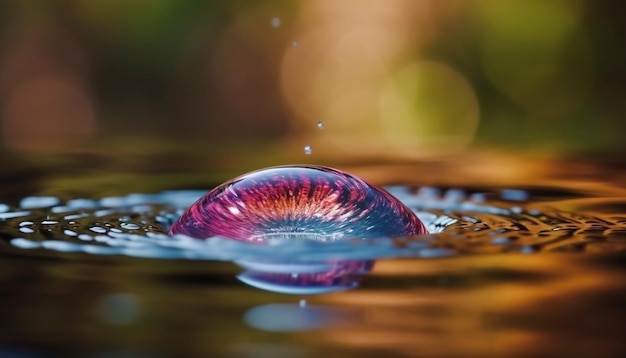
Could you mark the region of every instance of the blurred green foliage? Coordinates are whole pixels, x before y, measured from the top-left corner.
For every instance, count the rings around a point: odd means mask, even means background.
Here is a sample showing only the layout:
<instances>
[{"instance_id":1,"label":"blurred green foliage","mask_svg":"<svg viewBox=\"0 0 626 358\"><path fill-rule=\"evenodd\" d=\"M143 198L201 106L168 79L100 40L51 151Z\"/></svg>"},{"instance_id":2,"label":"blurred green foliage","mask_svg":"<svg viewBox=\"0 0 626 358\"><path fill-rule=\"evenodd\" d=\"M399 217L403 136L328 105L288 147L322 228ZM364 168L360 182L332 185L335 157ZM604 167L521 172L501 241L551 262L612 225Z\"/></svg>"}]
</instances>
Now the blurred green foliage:
<instances>
[{"instance_id":1,"label":"blurred green foliage","mask_svg":"<svg viewBox=\"0 0 626 358\"><path fill-rule=\"evenodd\" d=\"M70 38L73 49L81 52L88 69L84 79L87 91L93 96L99 124L96 138L101 144L119 138L142 139L146 144L167 141L213 141L217 148L224 143L278 140L289 131L289 113L274 95L261 101L277 101L271 111L259 116L261 123L249 123L223 101L212 62L219 59L230 38L224 36L232 24L248 14L256 13L269 29L272 16L281 18L281 30L288 34L296 20L301 3L286 1L69 0L38 1L2 0L0 4L0 71L13 52L30 39L21 35L31 29L63 28L62 35L52 35L46 40L55 61L64 61L63 47L56 48L56 41ZM528 150L621 151L626 149L622 136L626 131L625 112L626 48L621 44L626 36L626 26L619 18L624 6L617 2L553 0L479 0L471 1L430 2L431 7L452 8L452 14L439 24L436 33L414 56L447 63L465 76L475 91L481 108L480 124L475 142L479 147L502 146ZM278 81L271 67L263 68L262 59L242 64L256 68L246 73L245 81ZM238 55L254 59L260 54L254 50L258 43L244 48ZM249 102L255 94L242 92L240 103ZM14 83L8 81L3 87L6 94ZM272 65L281 66L278 54ZM241 36L244 44L251 34ZM197 121L204 122L200 131Z\"/></svg>"}]
</instances>

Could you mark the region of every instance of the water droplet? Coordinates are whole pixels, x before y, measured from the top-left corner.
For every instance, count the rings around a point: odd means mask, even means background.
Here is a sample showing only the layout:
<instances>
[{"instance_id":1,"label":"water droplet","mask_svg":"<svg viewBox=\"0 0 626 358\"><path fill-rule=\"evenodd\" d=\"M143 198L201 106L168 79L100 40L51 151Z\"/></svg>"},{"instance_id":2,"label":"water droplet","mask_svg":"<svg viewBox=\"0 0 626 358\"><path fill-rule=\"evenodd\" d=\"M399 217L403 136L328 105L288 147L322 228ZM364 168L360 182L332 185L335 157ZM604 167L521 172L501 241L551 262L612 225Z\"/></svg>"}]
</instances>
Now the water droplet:
<instances>
[{"instance_id":1,"label":"water droplet","mask_svg":"<svg viewBox=\"0 0 626 358\"><path fill-rule=\"evenodd\" d=\"M263 242L271 238L308 239L323 241L340 239L390 237L427 233L425 226L411 210L391 195L347 173L331 168L316 166L282 166L252 172L227 182L209 192L186 210L170 229L169 234L181 234L202 239L217 236L252 242ZM231 207L238 207L241 213L235 214L230 211Z\"/></svg>"},{"instance_id":2,"label":"water droplet","mask_svg":"<svg viewBox=\"0 0 626 358\"><path fill-rule=\"evenodd\" d=\"M88 229L90 230L97 233L105 233L108 231L104 228L100 227L92 227Z\"/></svg>"},{"instance_id":3,"label":"water droplet","mask_svg":"<svg viewBox=\"0 0 626 358\"><path fill-rule=\"evenodd\" d=\"M123 228L131 230L135 230L140 228L140 226L136 224L132 223L122 223L121 226Z\"/></svg>"},{"instance_id":4,"label":"water droplet","mask_svg":"<svg viewBox=\"0 0 626 358\"><path fill-rule=\"evenodd\" d=\"M281 23L281 19L277 17L273 17L270 22L272 27L276 28L280 27Z\"/></svg>"},{"instance_id":5,"label":"water droplet","mask_svg":"<svg viewBox=\"0 0 626 358\"><path fill-rule=\"evenodd\" d=\"M305 308L307 305L307 301L305 299L301 299L299 302L299 306L302 308Z\"/></svg>"},{"instance_id":6,"label":"water droplet","mask_svg":"<svg viewBox=\"0 0 626 358\"><path fill-rule=\"evenodd\" d=\"M294 40L294 41L291 42L291 46L293 47L297 47L298 46L298 42Z\"/></svg>"},{"instance_id":7,"label":"water droplet","mask_svg":"<svg viewBox=\"0 0 626 358\"><path fill-rule=\"evenodd\" d=\"M322 121L318 121L317 124L317 128L321 130L322 129L324 128L324 123Z\"/></svg>"},{"instance_id":8,"label":"water droplet","mask_svg":"<svg viewBox=\"0 0 626 358\"><path fill-rule=\"evenodd\" d=\"M312 153L312 147L310 145L306 145L304 148L304 153L307 155L311 155Z\"/></svg>"}]
</instances>

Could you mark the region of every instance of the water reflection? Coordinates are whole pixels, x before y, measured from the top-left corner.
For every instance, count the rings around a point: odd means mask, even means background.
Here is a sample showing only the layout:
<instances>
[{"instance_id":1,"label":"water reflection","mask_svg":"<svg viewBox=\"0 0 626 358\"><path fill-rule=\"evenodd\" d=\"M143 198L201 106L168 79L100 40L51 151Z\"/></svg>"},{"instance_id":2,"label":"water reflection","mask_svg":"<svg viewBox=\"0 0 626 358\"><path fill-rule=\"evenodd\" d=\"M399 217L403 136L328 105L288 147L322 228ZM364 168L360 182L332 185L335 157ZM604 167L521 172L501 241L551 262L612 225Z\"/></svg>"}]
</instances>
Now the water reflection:
<instances>
[{"instance_id":1,"label":"water reflection","mask_svg":"<svg viewBox=\"0 0 626 358\"><path fill-rule=\"evenodd\" d=\"M254 307L246 312L243 319L250 326L259 330L277 332L294 332L327 329L333 329L358 324L362 319L360 312L353 309L336 307L337 306L319 306L288 304L270 304Z\"/></svg>"},{"instance_id":2,"label":"water reflection","mask_svg":"<svg viewBox=\"0 0 626 358\"><path fill-rule=\"evenodd\" d=\"M97 307L98 315L103 322L116 325L126 325L134 323L137 319L140 312L140 303L135 295L126 293L120 293L116 294L112 294L102 297Z\"/></svg>"},{"instance_id":3,"label":"water reflection","mask_svg":"<svg viewBox=\"0 0 626 358\"><path fill-rule=\"evenodd\" d=\"M357 287L362 276L370 271L374 264L374 260L337 260L313 262L300 262L292 261L280 262L265 260L247 260L236 262L248 270L237 276L239 280L253 287L269 291L287 294L306 295L327 293L352 289Z\"/></svg>"},{"instance_id":4,"label":"water reflection","mask_svg":"<svg viewBox=\"0 0 626 358\"><path fill-rule=\"evenodd\" d=\"M170 223L203 193L182 191L70 200L41 196L1 206L0 268L0 355L28 347L21 355L77 352L75 356L260 356L341 356L380 357L382 352L403 356L464 357L623 356L626 350L622 337L626 296L624 264L624 192L598 186L547 186L475 187L467 186L415 189L404 185L387 188L424 221L431 235L324 243L303 240L256 245L219 238L200 240L163 234ZM528 249L544 254L520 255ZM297 304L305 296L306 305ZM595 252L588 255L570 253Z\"/></svg>"}]
</instances>

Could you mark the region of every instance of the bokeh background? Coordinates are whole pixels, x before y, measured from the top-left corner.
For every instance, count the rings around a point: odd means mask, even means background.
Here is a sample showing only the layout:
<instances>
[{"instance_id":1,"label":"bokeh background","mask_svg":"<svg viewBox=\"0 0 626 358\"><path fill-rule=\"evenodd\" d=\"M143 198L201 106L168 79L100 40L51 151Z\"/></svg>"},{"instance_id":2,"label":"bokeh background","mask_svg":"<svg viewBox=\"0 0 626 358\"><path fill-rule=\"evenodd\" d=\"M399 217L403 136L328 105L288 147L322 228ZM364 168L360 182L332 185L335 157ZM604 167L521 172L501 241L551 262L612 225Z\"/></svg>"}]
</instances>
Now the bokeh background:
<instances>
[{"instance_id":1,"label":"bokeh background","mask_svg":"<svg viewBox=\"0 0 626 358\"><path fill-rule=\"evenodd\" d=\"M127 163L127 167L166 167L172 171L193 167L199 158L214 163L246 163L313 162L331 158L426 158L478 150L541 153L620 153L625 150L626 76L626 28L621 18L624 6L617 2L582 0L484 0L480 1L390 0L239 1L171 0L1 0L0 5L0 154L4 163L63 154L87 156L80 165L101 165L89 155L96 153L117 161L158 152L159 156ZM307 156L303 149L307 144L313 151Z\"/></svg>"},{"instance_id":2,"label":"bokeh background","mask_svg":"<svg viewBox=\"0 0 626 358\"><path fill-rule=\"evenodd\" d=\"M316 356L387 356L391 353L432 356L621 356L626 293L623 277L624 257L567 256L567 250L622 251L626 173L626 89L625 2L577 0L0 0L0 211L18 206L24 196L53 196L52 200L112 198L112 202L132 202L132 193L152 193L167 189L209 188L244 172L270 165L309 162L337 166L376 184L428 185L495 194L506 188L531 188L542 205L557 203L575 221L562 232L576 231L560 248L545 231L536 236L537 246L563 250L563 255L473 255L445 260L380 260L364 289L313 299L322 304L356 309L366 320L350 328L282 336L246 327L241 317L254 305L296 300L253 290L235 280L239 269L229 262L155 260L19 249L8 243L34 222L42 239L75 240L40 223L39 210L26 228L16 223L31 217L5 216L0 265L0 350L13 356L41 356L11 350L20 347L83 357L180 356L215 356L217 352L234 352L239 356ZM487 224L511 233L511 241L531 239L508 228L537 227L538 217L521 215L510 224L488 219ZM118 222L118 216L85 217L84 228ZM502 250L490 231L482 231L493 244L483 251ZM132 207L133 220L142 220L144 209ZM454 190L445 195L451 201L463 196Z\"/></svg>"}]
</instances>

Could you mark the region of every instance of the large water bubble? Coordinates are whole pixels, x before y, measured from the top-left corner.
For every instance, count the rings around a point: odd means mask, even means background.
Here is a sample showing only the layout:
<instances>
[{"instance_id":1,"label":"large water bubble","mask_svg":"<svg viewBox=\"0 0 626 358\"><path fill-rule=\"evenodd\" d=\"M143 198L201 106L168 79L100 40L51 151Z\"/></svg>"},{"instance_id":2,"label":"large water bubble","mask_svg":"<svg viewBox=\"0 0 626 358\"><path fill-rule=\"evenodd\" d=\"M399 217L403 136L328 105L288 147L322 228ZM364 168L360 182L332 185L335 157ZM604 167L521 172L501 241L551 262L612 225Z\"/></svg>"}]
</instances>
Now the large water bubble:
<instances>
[{"instance_id":1,"label":"large water bubble","mask_svg":"<svg viewBox=\"0 0 626 358\"><path fill-rule=\"evenodd\" d=\"M371 185L352 175L332 168L317 166L282 166L255 171L233 179L217 187L202 197L186 210L170 229L170 234L182 234L200 239L216 236L251 242L262 242L272 238L303 238L321 241L331 241L339 239L394 237L428 233L426 227L411 210L386 191Z\"/></svg>"}]
</instances>

